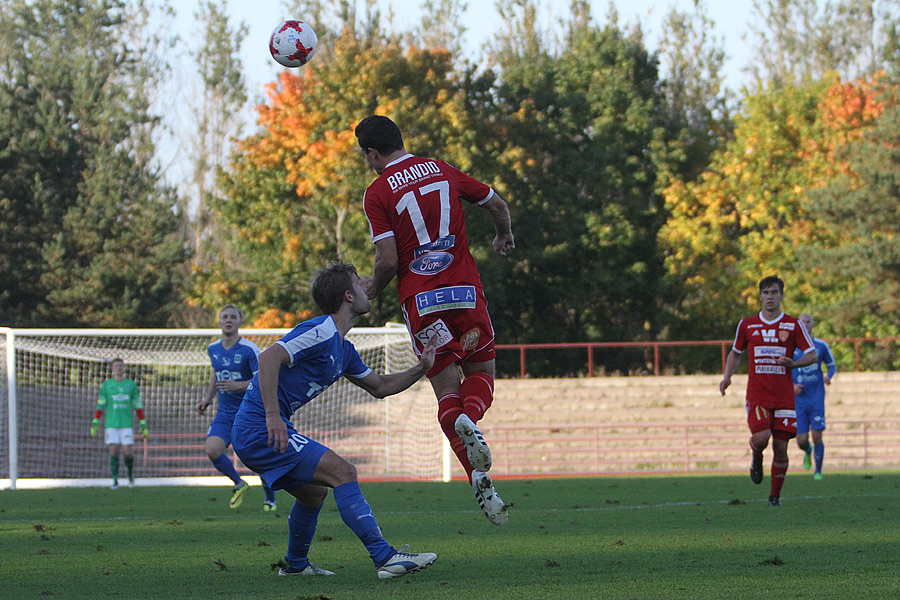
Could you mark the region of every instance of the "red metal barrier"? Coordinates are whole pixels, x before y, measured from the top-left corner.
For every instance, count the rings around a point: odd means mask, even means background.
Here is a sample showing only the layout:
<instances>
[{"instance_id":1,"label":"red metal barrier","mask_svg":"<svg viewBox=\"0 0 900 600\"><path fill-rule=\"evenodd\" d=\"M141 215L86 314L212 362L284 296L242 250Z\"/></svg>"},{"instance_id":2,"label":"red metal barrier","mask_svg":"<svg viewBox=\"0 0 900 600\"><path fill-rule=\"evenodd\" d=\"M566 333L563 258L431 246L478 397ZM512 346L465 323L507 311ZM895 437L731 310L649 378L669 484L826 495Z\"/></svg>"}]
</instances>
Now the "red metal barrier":
<instances>
[{"instance_id":1,"label":"red metal barrier","mask_svg":"<svg viewBox=\"0 0 900 600\"><path fill-rule=\"evenodd\" d=\"M519 351L520 378L528 377L526 362L526 350L580 349L586 350L587 375L593 378L595 369L593 353L594 349L609 348L614 349L636 348L653 349L654 375L659 376L661 372L660 365L660 349L678 347L703 347L716 346L720 348L722 371L729 351L734 340L713 340L709 341L670 341L638 342L593 342L571 343L523 344L496 344L496 351ZM833 338L825 340L832 345L840 343L852 343L854 347L855 365L855 370L860 372L860 344L865 343L881 344L900 341L900 337L882 337L880 338Z\"/></svg>"}]
</instances>

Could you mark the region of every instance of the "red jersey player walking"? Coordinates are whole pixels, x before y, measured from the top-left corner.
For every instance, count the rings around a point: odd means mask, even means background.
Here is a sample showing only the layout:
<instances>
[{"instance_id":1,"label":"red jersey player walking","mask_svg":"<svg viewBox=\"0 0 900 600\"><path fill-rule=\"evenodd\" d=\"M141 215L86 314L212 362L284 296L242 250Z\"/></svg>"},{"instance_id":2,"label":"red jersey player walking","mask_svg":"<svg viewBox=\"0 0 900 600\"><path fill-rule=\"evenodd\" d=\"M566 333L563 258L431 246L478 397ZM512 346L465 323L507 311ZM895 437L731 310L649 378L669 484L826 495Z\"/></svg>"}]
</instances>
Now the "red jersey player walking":
<instances>
[{"instance_id":1,"label":"red jersey player walking","mask_svg":"<svg viewBox=\"0 0 900 600\"><path fill-rule=\"evenodd\" d=\"M780 506L780 493L788 467L788 441L795 437L797 429L791 369L809 365L817 361L817 352L811 337L801 322L796 318L785 314L780 307L784 294L784 282L776 276L769 276L760 281L759 286L762 309L760 313L739 322L733 347L727 358L723 378L719 385L720 394L724 395L739 364L742 353L747 349L750 363L746 399L752 458L750 476L753 483L760 484L763 477L763 450L768 446L769 438L773 438L773 458L771 466L771 484L769 502L771 506ZM804 353L797 360L793 360L794 352L798 348Z\"/></svg>"},{"instance_id":2,"label":"red jersey player walking","mask_svg":"<svg viewBox=\"0 0 900 600\"><path fill-rule=\"evenodd\" d=\"M500 499L487 472L491 466L491 452L476 424L492 404L495 366L494 335L478 271L468 246L462 200L486 209L497 230L492 247L502 257L515 247L508 204L491 188L442 161L416 157L405 150L400 128L387 117L374 115L362 120L354 131L367 162L380 176L365 191L364 207L376 248L373 276L362 279L369 298L375 298L396 275L401 308L417 354L431 337L438 336L435 364L427 374L438 401L438 421L467 475L482 509L491 522L500 526L507 521L507 505Z\"/></svg>"}]
</instances>

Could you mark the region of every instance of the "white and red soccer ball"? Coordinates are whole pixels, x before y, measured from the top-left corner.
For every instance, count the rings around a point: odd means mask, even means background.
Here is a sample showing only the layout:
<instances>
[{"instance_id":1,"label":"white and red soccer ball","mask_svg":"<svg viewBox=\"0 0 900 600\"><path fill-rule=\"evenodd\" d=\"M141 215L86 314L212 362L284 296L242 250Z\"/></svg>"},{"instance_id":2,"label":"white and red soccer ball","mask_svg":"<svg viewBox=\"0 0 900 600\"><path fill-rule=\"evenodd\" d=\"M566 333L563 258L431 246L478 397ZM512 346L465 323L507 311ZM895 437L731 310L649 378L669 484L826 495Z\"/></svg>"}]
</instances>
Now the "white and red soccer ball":
<instances>
[{"instance_id":1,"label":"white and red soccer ball","mask_svg":"<svg viewBox=\"0 0 900 600\"><path fill-rule=\"evenodd\" d=\"M317 37L312 27L303 21L293 20L287 20L278 25L271 34L269 46L270 52L275 61L285 67L297 67L305 65L314 55L317 45Z\"/></svg>"}]
</instances>

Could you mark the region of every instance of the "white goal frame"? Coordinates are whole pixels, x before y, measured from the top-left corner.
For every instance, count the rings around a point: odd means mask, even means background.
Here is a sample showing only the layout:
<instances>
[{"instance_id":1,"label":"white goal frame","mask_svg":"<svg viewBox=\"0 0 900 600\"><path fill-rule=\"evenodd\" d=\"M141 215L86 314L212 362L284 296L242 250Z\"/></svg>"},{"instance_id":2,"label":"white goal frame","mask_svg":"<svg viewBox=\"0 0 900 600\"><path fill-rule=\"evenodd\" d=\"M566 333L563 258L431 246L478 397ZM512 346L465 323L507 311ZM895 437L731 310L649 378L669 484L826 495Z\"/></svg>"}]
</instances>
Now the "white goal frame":
<instances>
[{"instance_id":1,"label":"white goal frame","mask_svg":"<svg viewBox=\"0 0 900 600\"><path fill-rule=\"evenodd\" d=\"M207 427L215 413L213 407L202 417L194 407L206 392L211 367L205 347L221 337L221 329L29 329L0 327L0 489L102 485L109 484L107 452L102 429L95 440L88 436L100 382L108 376L108 362L117 355L126 362L126 376L138 382L150 431L149 442L136 436L134 448L136 477L139 485L220 485L228 482L211 467L203 449ZM296 428L356 463L361 480L450 480L450 449L436 421L436 402L425 378L403 393L379 401L343 379L293 416ZM390 323L382 328L354 328L347 334L367 364L378 372L391 373L408 368L416 361L406 327ZM287 329L241 329L241 335L256 342L261 351L291 330ZM253 474L233 458L242 476ZM172 350L160 348L168 342Z\"/></svg>"}]
</instances>

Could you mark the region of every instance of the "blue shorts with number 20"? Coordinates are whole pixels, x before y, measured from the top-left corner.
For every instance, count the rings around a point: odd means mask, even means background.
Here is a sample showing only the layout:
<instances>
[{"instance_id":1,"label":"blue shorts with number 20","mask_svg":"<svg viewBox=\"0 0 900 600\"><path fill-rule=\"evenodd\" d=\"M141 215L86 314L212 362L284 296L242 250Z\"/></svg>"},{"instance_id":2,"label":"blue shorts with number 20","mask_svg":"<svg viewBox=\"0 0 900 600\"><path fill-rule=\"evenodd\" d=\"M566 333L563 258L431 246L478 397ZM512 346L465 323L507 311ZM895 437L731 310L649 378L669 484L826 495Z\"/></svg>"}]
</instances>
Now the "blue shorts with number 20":
<instances>
[{"instance_id":1,"label":"blue shorts with number 20","mask_svg":"<svg viewBox=\"0 0 900 600\"><path fill-rule=\"evenodd\" d=\"M320 459L327 450L325 446L296 432L291 423L287 423L288 433L288 449L283 452L277 452L268 445L268 432L265 425L248 427L236 422L232 432L232 447L244 465L260 475L261 479L274 490L295 488L300 483L310 483Z\"/></svg>"}]
</instances>

